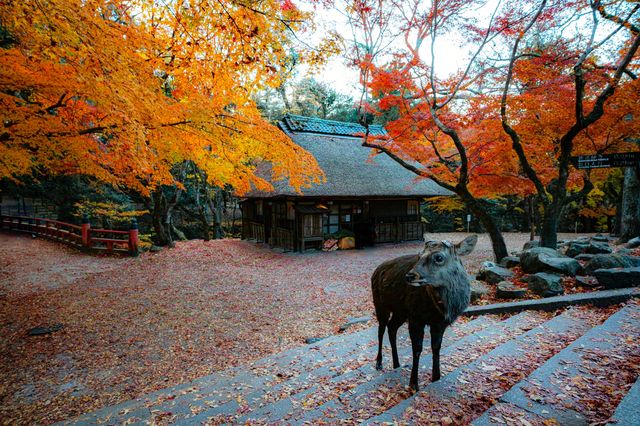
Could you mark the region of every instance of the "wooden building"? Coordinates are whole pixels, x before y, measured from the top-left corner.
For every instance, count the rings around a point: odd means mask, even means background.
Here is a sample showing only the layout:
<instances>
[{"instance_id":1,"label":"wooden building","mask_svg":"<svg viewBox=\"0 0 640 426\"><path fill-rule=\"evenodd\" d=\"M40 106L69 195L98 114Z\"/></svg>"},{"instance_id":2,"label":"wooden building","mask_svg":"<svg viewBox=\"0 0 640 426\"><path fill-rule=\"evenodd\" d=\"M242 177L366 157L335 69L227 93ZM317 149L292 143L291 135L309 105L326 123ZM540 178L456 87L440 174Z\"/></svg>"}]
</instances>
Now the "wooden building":
<instances>
[{"instance_id":1,"label":"wooden building","mask_svg":"<svg viewBox=\"0 0 640 426\"><path fill-rule=\"evenodd\" d=\"M273 182L275 190L269 193L255 191L248 194L241 202L243 230L242 239L255 240L288 250L302 251L312 246L320 246L326 237L344 230L355 234L356 245L361 246L380 243L416 240L423 238L424 225L420 219L420 203L426 197L450 194L431 180L415 180L416 176L399 165L385 155L368 158L371 150L361 146L361 137L355 136L364 132L362 125L298 116L288 115L279 123L280 127L295 142L313 155L326 175L326 182L302 190L302 194L297 193L285 182ZM370 134L381 134L385 130L380 126L370 126Z\"/></svg>"}]
</instances>

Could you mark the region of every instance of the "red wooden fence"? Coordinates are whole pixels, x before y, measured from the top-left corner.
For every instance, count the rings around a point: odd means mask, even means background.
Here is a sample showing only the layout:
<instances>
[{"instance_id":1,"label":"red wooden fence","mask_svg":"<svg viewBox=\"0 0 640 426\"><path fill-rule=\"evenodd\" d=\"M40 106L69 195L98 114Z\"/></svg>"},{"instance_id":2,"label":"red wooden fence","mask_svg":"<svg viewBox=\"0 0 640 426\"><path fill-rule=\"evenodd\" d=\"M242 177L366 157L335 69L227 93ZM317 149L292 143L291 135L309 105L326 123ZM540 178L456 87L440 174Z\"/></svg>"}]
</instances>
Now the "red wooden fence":
<instances>
[{"instance_id":1,"label":"red wooden fence","mask_svg":"<svg viewBox=\"0 0 640 426\"><path fill-rule=\"evenodd\" d=\"M54 220L33 217L0 215L0 229L4 230L29 233L60 242L82 249L100 251L126 253L134 256L138 254L138 228L136 219L132 219L130 230L126 231L117 230L97 229L92 229L86 215L81 226L71 224Z\"/></svg>"}]
</instances>

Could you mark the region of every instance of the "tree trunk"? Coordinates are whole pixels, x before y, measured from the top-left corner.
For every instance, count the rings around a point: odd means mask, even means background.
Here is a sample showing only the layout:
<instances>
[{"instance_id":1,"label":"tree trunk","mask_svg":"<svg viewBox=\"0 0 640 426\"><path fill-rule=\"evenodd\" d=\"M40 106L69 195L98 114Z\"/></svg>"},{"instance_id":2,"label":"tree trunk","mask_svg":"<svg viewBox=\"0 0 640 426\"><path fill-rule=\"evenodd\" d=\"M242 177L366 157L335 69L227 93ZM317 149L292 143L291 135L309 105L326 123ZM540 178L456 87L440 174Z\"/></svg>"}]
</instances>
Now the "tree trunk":
<instances>
[{"instance_id":1,"label":"tree trunk","mask_svg":"<svg viewBox=\"0 0 640 426\"><path fill-rule=\"evenodd\" d=\"M173 224L173 221L171 221L170 224L171 231L177 236L178 240L183 241L184 241L188 240L185 234L180 230Z\"/></svg>"},{"instance_id":2,"label":"tree trunk","mask_svg":"<svg viewBox=\"0 0 640 426\"><path fill-rule=\"evenodd\" d=\"M202 204L198 204L198 208L199 216L202 228L203 238L206 241L210 241L211 238L210 233L210 226L206 213L206 209L204 205Z\"/></svg>"},{"instance_id":3,"label":"tree trunk","mask_svg":"<svg viewBox=\"0 0 640 426\"><path fill-rule=\"evenodd\" d=\"M216 239L221 239L223 234L222 231L222 220L223 196L222 191L219 187L214 190L214 198L212 208L213 219L214 237Z\"/></svg>"},{"instance_id":4,"label":"tree trunk","mask_svg":"<svg viewBox=\"0 0 640 426\"><path fill-rule=\"evenodd\" d=\"M161 187L152 192L152 199L153 203L152 214L152 221L155 233L157 245L173 247L174 244L171 233L172 232L171 215L173 208L177 202L182 191L176 188L173 196L169 199L166 197L162 187Z\"/></svg>"},{"instance_id":5,"label":"tree trunk","mask_svg":"<svg viewBox=\"0 0 640 426\"><path fill-rule=\"evenodd\" d=\"M152 221L156 237L156 243L161 246L172 246L173 243L171 237L171 233L169 228L170 222L168 215L167 200L161 188L159 188L152 193L153 206L152 213Z\"/></svg>"},{"instance_id":6,"label":"tree trunk","mask_svg":"<svg viewBox=\"0 0 640 426\"><path fill-rule=\"evenodd\" d=\"M626 242L630 239L640 235L640 167L627 167L625 169L623 185L621 213L620 218L620 242Z\"/></svg>"},{"instance_id":7,"label":"tree trunk","mask_svg":"<svg viewBox=\"0 0 640 426\"><path fill-rule=\"evenodd\" d=\"M460 192L459 194L466 205L480 221L491 239L492 247L496 262L498 262L508 255L506 244L500 230L492 216L487 211L466 189L461 189L457 188Z\"/></svg>"},{"instance_id":8,"label":"tree trunk","mask_svg":"<svg viewBox=\"0 0 640 426\"><path fill-rule=\"evenodd\" d=\"M557 247L557 229L559 221L559 217L561 208L559 209L556 202L553 202L545 206L544 211L544 215L540 232L540 246L556 249Z\"/></svg>"}]
</instances>

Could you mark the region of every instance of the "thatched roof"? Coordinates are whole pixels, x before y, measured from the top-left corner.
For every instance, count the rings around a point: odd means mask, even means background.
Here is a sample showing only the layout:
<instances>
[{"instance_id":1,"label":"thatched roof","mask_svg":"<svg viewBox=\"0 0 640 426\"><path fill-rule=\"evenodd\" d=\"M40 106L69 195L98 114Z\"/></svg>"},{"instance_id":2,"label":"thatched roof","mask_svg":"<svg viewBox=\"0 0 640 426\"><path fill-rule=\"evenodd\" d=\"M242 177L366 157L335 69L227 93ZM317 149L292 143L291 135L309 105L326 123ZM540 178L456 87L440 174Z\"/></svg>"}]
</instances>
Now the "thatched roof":
<instances>
[{"instance_id":1,"label":"thatched roof","mask_svg":"<svg viewBox=\"0 0 640 426\"><path fill-rule=\"evenodd\" d=\"M302 189L303 196L320 197L370 197L451 195L451 193L430 180L423 179L417 180L416 175L405 169L383 153L373 158L368 158L372 150L361 146L362 140L358 135L364 134L364 127L356 123L349 123L292 115L287 115L279 124L280 128L291 137L294 142L312 154L326 175L326 183ZM245 196L251 197L300 196L285 181L273 182L275 190L270 193L254 191ZM386 130L381 126L369 126L370 134L384 134Z\"/></svg>"}]
</instances>

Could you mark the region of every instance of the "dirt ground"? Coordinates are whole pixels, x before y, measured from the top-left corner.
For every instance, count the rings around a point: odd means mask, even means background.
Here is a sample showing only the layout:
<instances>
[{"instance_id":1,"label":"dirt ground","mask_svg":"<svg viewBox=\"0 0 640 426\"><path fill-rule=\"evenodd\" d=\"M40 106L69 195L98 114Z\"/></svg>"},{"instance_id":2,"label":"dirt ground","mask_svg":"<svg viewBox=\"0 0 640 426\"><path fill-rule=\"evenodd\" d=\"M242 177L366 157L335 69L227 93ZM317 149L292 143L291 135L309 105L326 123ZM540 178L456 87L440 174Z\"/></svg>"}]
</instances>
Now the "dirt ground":
<instances>
[{"instance_id":1,"label":"dirt ground","mask_svg":"<svg viewBox=\"0 0 640 426\"><path fill-rule=\"evenodd\" d=\"M100 257L86 255L58 244L24 236L0 233L0 424L47 424L202 376L304 343L307 337L321 337L337 333L340 325L352 317L373 316L369 279L374 268L384 260L419 251L422 245L417 242L357 250L332 252L280 253L265 246L237 240L193 241L178 243L176 248L158 253L146 253L137 258ZM475 273L483 261L493 259L488 235L481 235L475 251L463 260L469 273ZM509 251L520 250L529 234L508 233L505 237ZM62 324L62 330L43 336L30 336L27 331L34 327ZM467 233L434 234L435 238L460 241Z\"/></svg>"}]
</instances>

